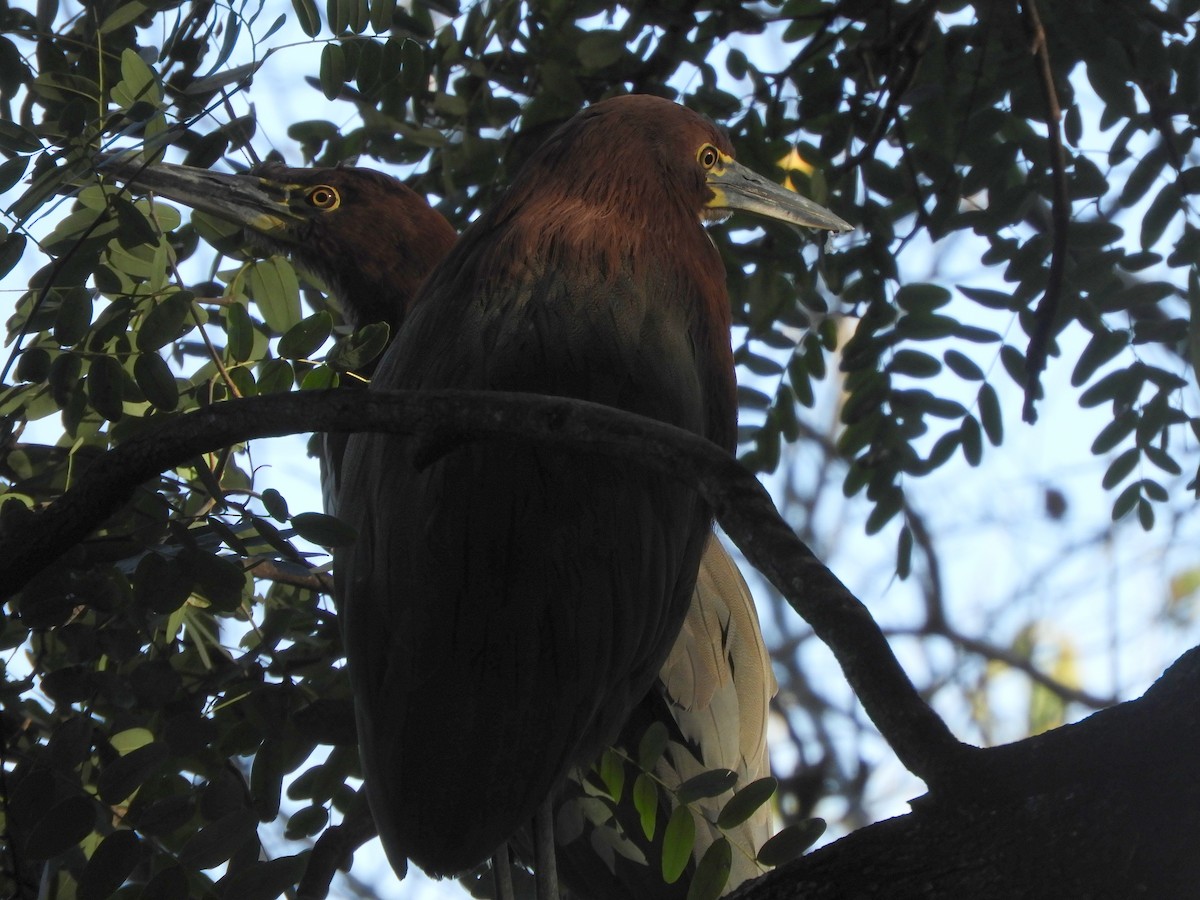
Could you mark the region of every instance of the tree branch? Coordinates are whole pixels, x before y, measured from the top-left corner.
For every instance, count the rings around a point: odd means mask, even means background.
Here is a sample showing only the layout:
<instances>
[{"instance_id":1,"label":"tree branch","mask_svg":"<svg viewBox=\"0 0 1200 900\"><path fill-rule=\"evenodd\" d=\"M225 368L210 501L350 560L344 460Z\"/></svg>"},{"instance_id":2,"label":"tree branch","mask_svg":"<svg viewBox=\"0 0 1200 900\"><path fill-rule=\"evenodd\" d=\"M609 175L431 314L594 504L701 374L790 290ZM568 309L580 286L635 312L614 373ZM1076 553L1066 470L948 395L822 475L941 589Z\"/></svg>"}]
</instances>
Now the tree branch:
<instances>
[{"instance_id":1,"label":"tree branch","mask_svg":"<svg viewBox=\"0 0 1200 900\"><path fill-rule=\"evenodd\" d=\"M36 574L102 524L145 481L202 453L250 439L316 430L337 432L374 431L419 435L425 445L445 448L464 440L505 439L533 440L572 449L609 454L691 484L712 505L726 533L832 650L865 710L906 767L933 788L969 783L977 750L957 741L934 711L921 699L868 611L792 532L757 479L711 442L681 429L615 409L577 400L491 392L438 391L414 392L330 390L232 400L181 416L167 417L97 459L69 491L47 507L32 513L22 507L0 519L0 598L14 594Z\"/></svg>"},{"instance_id":2,"label":"tree branch","mask_svg":"<svg viewBox=\"0 0 1200 900\"><path fill-rule=\"evenodd\" d=\"M1035 314L1035 323L1027 354L1027 371L1023 416L1025 422L1034 423L1037 417L1035 405L1041 373L1045 368L1055 320L1059 311L1066 259L1070 209L1061 121L1062 112L1057 95L1044 30L1034 0L1022 0L1021 7L1027 31L1032 41L1031 51L1037 60L1039 78L1046 104L1048 138L1050 143L1053 192L1052 211L1052 250L1046 288Z\"/></svg>"}]
</instances>

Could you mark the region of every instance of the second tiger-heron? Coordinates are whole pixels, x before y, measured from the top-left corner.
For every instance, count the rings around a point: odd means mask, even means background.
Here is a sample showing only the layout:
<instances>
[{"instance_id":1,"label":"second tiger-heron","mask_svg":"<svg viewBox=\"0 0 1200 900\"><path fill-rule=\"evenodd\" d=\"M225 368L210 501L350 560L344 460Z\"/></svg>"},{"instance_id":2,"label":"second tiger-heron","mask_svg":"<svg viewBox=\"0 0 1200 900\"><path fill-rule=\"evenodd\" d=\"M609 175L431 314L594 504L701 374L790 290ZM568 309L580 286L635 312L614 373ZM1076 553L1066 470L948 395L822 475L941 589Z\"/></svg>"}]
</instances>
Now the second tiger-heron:
<instances>
[{"instance_id":1,"label":"second tiger-heron","mask_svg":"<svg viewBox=\"0 0 1200 900\"><path fill-rule=\"evenodd\" d=\"M359 434L348 442L341 507L360 538L335 560L369 796L386 850L397 867L408 857L435 876L472 868L537 814L544 833L549 799L575 767L594 759L653 683L683 623L711 525L711 510L683 484L598 455L572 454L516 440L459 446L418 467L416 442L400 436ZM736 435L735 386L723 266L702 224L738 207L805 225L844 230L842 220L736 164L727 137L703 118L663 99L641 96L601 101L569 121L532 155L498 203L472 225L425 283L404 325L377 370L371 389L454 388L542 393L596 401L686 428L733 452Z\"/></svg>"},{"instance_id":2,"label":"second tiger-heron","mask_svg":"<svg viewBox=\"0 0 1200 900\"><path fill-rule=\"evenodd\" d=\"M241 222L272 249L290 250L302 265L317 272L338 291L349 320L357 327L377 318L398 325L421 270L439 258L454 233L421 199L384 175L356 169L294 170L268 166L248 175L231 176L167 166L136 172L128 165L116 173L172 198ZM773 683L747 588L720 545L710 537L696 591L685 626L662 673L662 679L643 706L653 708L666 698L683 742L659 769L668 784L704 767L730 767L749 779L766 773L764 733L766 707ZM574 874L578 894L590 895L585 879L606 871L596 865L596 847L619 842L600 827L561 849L567 875ZM663 887L656 868L644 874L618 854L624 879L642 883L624 885L629 896L659 896ZM766 834L762 816L746 826L750 856ZM731 887L755 870L745 853L735 855ZM622 733L629 751L635 746L639 732ZM611 846L607 871L614 871Z\"/></svg>"}]
</instances>

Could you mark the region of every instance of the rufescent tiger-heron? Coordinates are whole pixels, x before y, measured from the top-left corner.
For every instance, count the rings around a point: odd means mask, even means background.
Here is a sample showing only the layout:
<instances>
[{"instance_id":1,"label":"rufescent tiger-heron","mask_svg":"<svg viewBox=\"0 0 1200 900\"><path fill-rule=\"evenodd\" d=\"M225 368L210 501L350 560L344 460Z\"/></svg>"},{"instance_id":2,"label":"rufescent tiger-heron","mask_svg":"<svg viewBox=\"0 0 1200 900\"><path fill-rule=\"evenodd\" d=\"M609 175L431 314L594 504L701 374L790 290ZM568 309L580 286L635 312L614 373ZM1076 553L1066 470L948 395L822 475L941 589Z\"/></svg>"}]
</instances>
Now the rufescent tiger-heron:
<instances>
[{"instance_id":1,"label":"rufescent tiger-heron","mask_svg":"<svg viewBox=\"0 0 1200 900\"><path fill-rule=\"evenodd\" d=\"M396 333L425 274L447 253L455 237L452 227L415 192L393 177L364 168L294 169L271 163L235 176L179 165L145 165L135 156L107 156L101 170L130 184L245 226L259 251L287 253L338 294L347 324L356 329L380 320ZM775 686L750 590L716 536L709 539L685 623L656 682L614 744L619 756L634 759L649 723L662 722L671 741L652 773L670 793L690 777L718 768L736 772L738 788L770 773L766 755L766 717ZM617 804L591 785L596 775L579 769L570 778L557 806L560 867L566 883L577 897L682 897L689 879L666 885L661 874L662 837L672 808L665 809L653 834L643 834L628 790ZM698 800L700 826L693 849L692 866L722 833L736 848L726 888L732 890L764 869L753 858L770 834L770 812L765 806L740 826L718 830L712 823L732 789ZM346 434L323 434L320 457L326 509L332 513Z\"/></svg>"},{"instance_id":2,"label":"rufescent tiger-heron","mask_svg":"<svg viewBox=\"0 0 1200 900\"><path fill-rule=\"evenodd\" d=\"M417 467L417 442L399 435L357 434L347 444L340 509L360 538L335 558L368 792L385 848L397 867L407 857L434 875L455 874L476 865L537 814L539 894L551 889L550 798L575 766L588 763L611 740L657 676L683 623L711 525L711 512L694 491L675 480L597 455L568 453L518 440L468 444ZM732 452L736 435L735 386L723 266L701 223L737 207L806 225L845 230L841 219L735 164L727 137L701 117L661 98L637 96L599 102L569 121L532 155L499 201L469 228L426 282L374 378L371 389L457 388L554 394L600 402L692 430Z\"/></svg>"},{"instance_id":3,"label":"rufescent tiger-heron","mask_svg":"<svg viewBox=\"0 0 1200 900\"><path fill-rule=\"evenodd\" d=\"M421 201L394 181L365 170L287 170L276 167L245 176L225 176L177 167L158 167L141 172L118 172L166 195L239 221L262 234L273 249L290 249L304 266L317 271L338 290L352 324L361 325L377 317L395 326L411 295L413 260L430 263L446 240L447 225ZM668 698L680 741L657 767L667 785L703 768L724 765L752 778L765 771L764 721L771 677L747 589L726 554L711 539L684 629L663 669L658 692L651 692L643 707ZM596 848L607 848L607 866L625 865L624 877L634 882L645 869L626 859L641 851L620 849L625 837L600 823L587 842L569 841L563 849L567 872L596 874ZM756 871L751 859L768 826L761 818L745 827L750 853L735 854L731 886ZM568 809L566 818L595 825L595 806L582 816ZM663 891L632 890L629 896L659 896ZM624 734L628 747L636 746L637 735ZM699 840L696 855L713 839ZM598 802L576 791L582 802ZM582 865L573 865L583 847Z\"/></svg>"}]
</instances>

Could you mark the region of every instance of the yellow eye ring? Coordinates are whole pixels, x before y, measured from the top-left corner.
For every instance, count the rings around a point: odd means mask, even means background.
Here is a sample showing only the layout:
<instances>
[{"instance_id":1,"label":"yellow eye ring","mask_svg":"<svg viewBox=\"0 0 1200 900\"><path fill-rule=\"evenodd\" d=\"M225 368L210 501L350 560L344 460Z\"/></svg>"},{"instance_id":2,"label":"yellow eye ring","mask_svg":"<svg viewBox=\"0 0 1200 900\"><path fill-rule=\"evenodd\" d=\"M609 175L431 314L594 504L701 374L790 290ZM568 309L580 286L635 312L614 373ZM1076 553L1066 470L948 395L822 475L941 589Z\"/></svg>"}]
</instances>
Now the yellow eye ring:
<instances>
[{"instance_id":1,"label":"yellow eye ring","mask_svg":"<svg viewBox=\"0 0 1200 900\"><path fill-rule=\"evenodd\" d=\"M721 158L721 154L714 146L706 144L700 148L697 158L702 167L706 170L710 170L718 164Z\"/></svg>"},{"instance_id":2,"label":"yellow eye ring","mask_svg":"<svg viewBox=\"0 0 1200 900\"><path fill-rule=\"evenodd\" d=\"M306 198L308 203L315 208L328 211L335 209L340 205L340 195L335 188L325 185L319 185L308 191Z\"/></svg>"}]
</instances>

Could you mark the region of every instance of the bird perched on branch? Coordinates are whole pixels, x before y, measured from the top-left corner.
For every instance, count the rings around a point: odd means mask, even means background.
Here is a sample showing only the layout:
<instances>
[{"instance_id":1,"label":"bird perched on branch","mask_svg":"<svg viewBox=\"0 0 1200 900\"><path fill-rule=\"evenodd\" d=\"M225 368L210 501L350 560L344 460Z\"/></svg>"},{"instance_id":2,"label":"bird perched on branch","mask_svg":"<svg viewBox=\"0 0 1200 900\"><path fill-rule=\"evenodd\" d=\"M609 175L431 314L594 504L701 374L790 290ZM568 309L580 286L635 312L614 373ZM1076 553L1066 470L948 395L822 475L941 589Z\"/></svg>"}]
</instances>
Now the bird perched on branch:
<instances>
[{"instance_id":1,"label":"bird perched on branch","mask_svg":"<svg viewBox=\"0 0 1200 900\"><path fill-rule=\"evenodd\" d=\"M722 435L722 430L717 427L722 417L726 420L724 442L728 446L733 434L728 430L732 416L731 381L726 381L720 371L728 362L727 319L724 326L705 332L704 325L721 324L722 315L727 316L727 302L724 297L723 276L712 264L715 254L698 224L706 201L716 201L710 210L733 207L741 205L762 211L770 202L787 201L793 210L791 220L804 219L802 223L842 230L840 220L795 196L785 194L769 183L752 177L738 170L729 158L727 148L722 149L720 135L700 119L692 116L673 104L648 98L638 98L624 101L613 101L600 107L618 107L629 106L634 120L631 124L636 126L638 117L665 115L670 122L672 115L682 116L680 123L694 133L690 135L677 135L686 141L689 136L692 144L699 140L701 144L693 148L691 161L696 168L693 176L700 175L692 185L672 184L668 192L671 200L682 201L679 205L688 210L689 215L677 218L682 220L670 224L681 231L684 237L693 239L682 242L681 249L688 249L695 259L684 261L696 266L695 274L708 277L701 284L701 290L689 289L689 272L675 273L675 279L682 288L674 304L661 302L662 291L654 292L663 285L656 283L658 276L664 273L646 271L644 267L654 259L637 259L637 251L646 252L644 238L639 241L637 231L652 223L657 213L656 208L625 219L634 219L630 245L634 252L628 253L629 248L606 248L594 239L589 243L587 231L589 227L586 206L600 198L585 191L577 191L573 197L569 184L562 184L559 189L567 188L558 199L566 203L566 208L558 210L547 210L536 205L557 199L535 179L531 185L526 184L527 195L514 204L511 191L508 205L515 210L509 214L516 220L500 230L512 235L514 226L518 230L537 225L521 212L522 206L533 202L535 213L549 214L544 229L553 233L554 215L560 216L559 228L568 230L572 228L581 230L578 234L549 234L550 240L547 246L538 246L536 233L529 262L545 266L547 261L577 261L579 249L586 250L591 262L605 257L616 261L608 278L585 270L577 275L569 267L565 272L551 273L543 272L541 279L516 279L518 288L529 288L535 295L534 300L510 297L512 292L501 291L489 296L500 296L500 307L509 306L526 313L537 313L536 318L526 314L524 323L528 329L532 322L535 331L532 336L507 335L500 329L501 340L495 343L509 352L508 366L522 378L525 361L513 358L511 342L524 340L527 346L532 339L535 349L539 340L552 342L557 333L552 330L539 334L536 330L536 322L548 316L552 327L556 321L560 329L566 328L564 345L559 360L567 377L591 381L592 375L587 372L580 372L578 363L571 359L572 346L569 323L557 319L557 315L569 310L554 310L552 301L556 299L565 300L565 305L582 311L595 334L583 338L577 349L584 354L588 353L587 344L598 335L601 341L592 354L601 364L596 374L602 381L614 375L629 383L624 387L614 388L604 385L601 392L606 400L626 394L637 403L639 394L678 395L681 391L678 385L671 385L672 379L680 380L671 368L667 368L666 390L647 378L651 374L662 374L657 370L662 360L630 361L628 357L667 347L673 351L674 358L664 361L670 366L682 362L681 375L691 368L692 374L686 380L695 381L705 368L717 371L716 383L723 383L723 390L711 393L714 407L724 406L724 415L713 417L712 431ZM258 234L257 242L265 244L273 249L290 251L303 266L317 272L337 291L350 321L357 327L374 320L383 320L394 326L399 323L412 297L413 289L426 269L444 253L444 248L454 238L449 226L418 197L393 180L367 170L345 169L310 170L288 170L281 167L268 167L247 175L227 176L176 167L153 167L139 174L120 172L143 186L154 188L163 194L245 224L251 232ZM726 766L738 770L752 778L765 772L765 723L766 705L773 688L768 661L762 643L748 590L725 553L705 525L701 532L708 540L701 577L688 617L688 624L671 654L671 658L663 669L658 692L651 692L651 698L657 696L660 705L664 696L674 705L672 709L676 723L672 730L681 737L681 744L661 765L667 768L676 767L674 778L676 784L686 776L689 755L694 757L690 764L698 771L706 767ZM390 716L391 708L387 701L386 692L371 691L366 705L360 706L360 724L364 725L364 738L369 731L379 737L383 746L382 757L388 760L388 753L401 749L396 732L397 722ZM591 729L609 736L621 722L613 720L623 718L637 698L633 696L641 689L636 686L647 679L645 668L651 661L643 661L637 677L625 676L632 683L624 687L624 699L610 705L617 707L617 711L603 713L603 723L591 723ZM369 598L349 602L359 603L376 615L380 615L379 601L383 601L383 616L377 623L388 627L388 602L390 588L383 588L382 575L369 571L363 573L360 569L358 579L366 581L365 594L361 589L356 596ZM578 840L575 847L569 845L562 850L568 872L595 872L594 859L589 859L587 855L595 856L596 835L592 832L587 843ZM683 386L682 390L690 408L691 424L703 420L710 394L697 391L695 383ZM623 616L628 614L619 606L619 601L628 599L618 590L623 587L628 594L633 577L612 577L614 583L610 589L601 588L601 593L607 593L607 601L613 612ZM694 350L680 354L680 337L689 342L697 336L704 336L713 346L713 354L718 366L705 365L706 361ZM377 514L381 516L372 532L374 545L395 546L395 537L386 526L391 522L381 509ZM650 599L661 601L664 574L657 560L644 558L640 563L644 573L648 564L653 576L650 593L659 595ZM612 334L613 329L605 322L605 312L619 325L619 317L634 313L640 320L634 324L633 334ZM574 755L568 754L573 763L587 762L586 753L593 752L600 735L587 735L586 739L577 743ZM638 166L637 152L642 149L635 139L632 147L616 143L611 146L612 153L623 158L626 165ZM620 173L620 169L605 164L606 160L598 159L596 168L601 171L591 176L585 171L567 172L571 177L593 177L601 179ZM354 641L354 634L368 645L365 654L369 657L373 649L377 656L380 646L378 639L372 649L371 635L362 627L356 630L351 622L349 638ZM685 169L678 163L690 160L667 157L651 161L666 169L662 174L679 175L687 173L672 171ZM653 325L656 318L661 320L658 331L670 326L679 327L676 335L667 334L665 342L652 330L644 333L652 340L643 340L639 335L640 330ZM540 454L546 459L537 459L538 455L526 451L517 455L527 466L529 458L535 459L539 466L560 466L563 461L554 459L554 454ZM617 292L611 305L601 302L591 303L585 295L589 288L598 288L601 295L614 288ZM356 484L374 494L379 490L377 479L369 475L370 469L363 468ZM678 613L680 587L676 585L669 593L669 604L675 607L667 618L659 612L659 619L677 617ZM761 820L753 826L759 835L749 842L751 854L763 838L766 825ZM570 574L556 573L546 580L581 584L580 580ZM685 563L677 567L681 571L674 576L677 582L691 582L686 569L695 567ZM448 705L442 708L446 716L455 716L454 697L445 694L442 699ZM468 636L478 642L487 640L479 635L479 624L467 624ZM619 232L611 229L596 232L619 244L623 241ZM661 878L656 869L647 869L649 876L646 882L652 888L656 883L661 886ZM375 799L376 815L382 818L394 814L389 801L383 810ZM534 165L535 169L540 165L553 174L556 166L549 164L556 161L544 159ZM565 144L572 143L575 138L568 130L557 139ZM490 277L488 271L475 266L476 280L482 277L485 281ZM478 809L478 804L467 818L487 817L486 811ZM453 755L463 755L464 748L451 746L446 751ZM668 246L672 246L677 238L674 234L662 235ZM648 513L653 516L653 510L631 510L644 520ZM591 278L591 283L572 283L571 277ZM530 579L533 567L527 560L520 560L530 567L521 577ZM490 571L496 571L496 563L488 559L483 566ZM554 392L555 385L548 379L541 389ZM585 115L585 119L598 118L602 120L617 114L615 110L607 116ZM638 869L625 863L623 873L627 876ZM372 589L382 591L371 606L370 593ZM372 792L377 796L382 792L385 797L389 786L384 785ZM695 536L689 536L688 552L694 553ZM403 666L401 659L388 659L390 667ZM427 349L423 354L426 362L437 363ZM413 803L411 798L398 797L397 802L407 805ZM714 297L720 297L721 309L712 309ZM599 839L600 844L613 843L615 839L611 836ZM650 896L655 895L630 889L633 896ZM734 678L733 660L738 657L738 677ZM516 717L529 716L529 710L517 710ZM480 344L483 334L467 334ZM673 630L668 624L657 626L660 632ZM672 773L664 771L664 782L670 783ZM355 505L365 502L364 498L355 494ZM542 347L542 354L554 355L550 348ZM662 647L648 655L661 657ZM563 771L548 779L552 782L562 777ZM656 302L672 308L656 310ZM553 618L554 610L543 610L543 614ZM691 231L680 227L684 221L691 226ZM356 617L352 607L347 618L352 620ZM387 636L393 641L403 636L392 634ZM510 696L505 698L510 705L517 698ZM629 222L617 223L619 229L628 226ZM659 140L663 131L670 133L670 128L660 128ZM580 859L581 846L583 865L572 862ZM590 392L578 390L574 392L588 396ZM381 641L387 632L380 632L377 636ZM575 221L571 220L571 209L575 209ZM616 622L617 629L624 627L624 622ZM636 198L630 205L636 207L640 203ZM539 287L543 293L542 297L535 296ZM391 468L396 463L390 462L383 469ZM652 680L655 669L650 667L649 672ZM372 768L368 751L368 772ZM577 155L584 150L580 148L572 151ZM617 196L611 200L621 201L620 191ZM698 410L701 414L700 419L693 418ZM541 660L533 660L535 670ZM479 244L481 240L477 236L472 243ZM615 360L612 355L613 350L619 351ZM639 498L635 497L632 506L636 507ZM480 537L485 551L487 541ZM698 849L703 850L704 841L700 841ZM414 773L413 780L420 778L420 773ZM585 545L584 552L595 548ZM593 562L591 570L596 571L598 567ZM581 750L582 745L590 747L588 751ZM704 521L705 515L700 513L699 520ZM415 677L420 681L421 673L417 672ZM712 198L707 197L707 191L712 191ZM694 239L697 235L702 239L702 243ZM443 464L453 463L452 457ZM603 125L604 120L592 124ZM676 540L676 548L683 545ZM612 867L614 863L610 860L606 863ZM754 872L752 866L746 874ZM571 260L573 252L577 260ZM507 452L511 448L499 448ZM370 669L366 678L370 681ZM706 185L711 179L712 187ZM706 151L714 155L705 156ZM607 550L610 555L614 547ZM437 814L436 803L433 813ZM454 537L464 537L461 533ZM640 262L641 266L631 264ZM598 717L602 714L592 712Z\"/></svg>"},{"instance_id":2,"label":"bird perched on branch","mask_svg":"<svg viewBox=\"0 0 1200 900\"><path fill-rule=\"evenodd\" d=\"M385 847L397 867L408 857L433 875L454 874L477 864L537 813L546 848L549 800L575 766L586 765L615 734L656 678L684 620L711 525L711 512L695 493L675 481L606 459L508 441L457 447L417 466L418 446L402 436L361 434L349 441L342 496L358 497L351 519L361 538L334 562L344 607L348 660L358 708L367 789ZM469 227L444 262L431 275L373 379L372 389L456 388L544 393L596 401L687 428L732 451L736 436L736 397L723 266L702 224L738 207L811 226L843 229L841 219L735 164L727 137L705 119L669 101L639 95L597 103L568 122L533 155L495 206ZM538 855L539 875L550 863L545 850Z\"/></svg>"}]
</instances>

